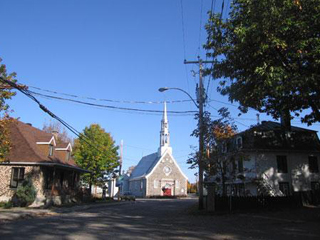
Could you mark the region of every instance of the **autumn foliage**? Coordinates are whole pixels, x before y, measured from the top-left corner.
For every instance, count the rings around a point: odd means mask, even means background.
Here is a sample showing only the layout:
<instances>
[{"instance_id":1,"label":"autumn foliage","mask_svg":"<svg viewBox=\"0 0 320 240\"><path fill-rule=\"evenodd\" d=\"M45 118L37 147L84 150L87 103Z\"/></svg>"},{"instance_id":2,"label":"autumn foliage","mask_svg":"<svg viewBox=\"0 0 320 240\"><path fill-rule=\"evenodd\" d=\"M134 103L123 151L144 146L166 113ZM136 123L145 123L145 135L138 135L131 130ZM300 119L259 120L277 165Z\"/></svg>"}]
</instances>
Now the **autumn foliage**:
<instances>
[{"instance_id":1,"label":"autumn foliage","mask_svg":"<svg viewBox=\"0 0 320 240\"><path fill-rule=\"evenodd\" d=\"M10 142L8 124L14 120L10 118L8 114L9 105L5 101L9 99L16 94L14 93L16 92L12 92L11 87L1 81L0 82L0 162L5 160L10 150ZM8 74L7 72L6 65L2 64L1 65L2 60L0 57L0 78L15 82L15 78L16 74L14 73Z\"/></svg>"}]
</instances>

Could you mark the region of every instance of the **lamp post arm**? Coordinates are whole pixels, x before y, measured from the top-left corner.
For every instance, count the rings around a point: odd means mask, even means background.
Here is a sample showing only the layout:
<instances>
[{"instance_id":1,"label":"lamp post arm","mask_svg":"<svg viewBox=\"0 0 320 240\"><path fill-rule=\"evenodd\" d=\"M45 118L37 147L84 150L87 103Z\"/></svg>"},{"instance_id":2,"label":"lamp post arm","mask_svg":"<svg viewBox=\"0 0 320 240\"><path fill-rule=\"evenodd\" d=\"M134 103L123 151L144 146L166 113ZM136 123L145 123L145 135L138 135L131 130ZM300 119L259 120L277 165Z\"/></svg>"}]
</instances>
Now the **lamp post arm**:
<instances>
[{"instance_id":1,"label":"lamp post arm","mask_svg":"<svg viewBox=\"0 0 320 240\"><path fill-rule=\"evenodd\" d=\"M186 94L193 102L198 109L199 107L199 106L189 93L182 89L181 88L171 87L170 88L166 87L167 88L160 88L159 91L161 92L169 90L177 90L182 92Z\"/></svg>"}]
</instances>

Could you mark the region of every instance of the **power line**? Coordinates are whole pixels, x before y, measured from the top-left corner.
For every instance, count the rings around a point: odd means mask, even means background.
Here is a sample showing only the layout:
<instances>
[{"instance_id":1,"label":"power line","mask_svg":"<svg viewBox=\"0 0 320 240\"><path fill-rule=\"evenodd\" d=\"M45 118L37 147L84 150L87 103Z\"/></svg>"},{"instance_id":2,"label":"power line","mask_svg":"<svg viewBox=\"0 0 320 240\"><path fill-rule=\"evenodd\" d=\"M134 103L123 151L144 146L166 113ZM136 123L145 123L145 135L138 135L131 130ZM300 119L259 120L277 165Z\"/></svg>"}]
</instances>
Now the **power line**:
<instances>
[{"instance_id":1,"label":"power line","mask_svg":"<svg viewBox=\"0 0 320 240\"><path fill-rule=\"evenodd\" d=\"M183 45L184 59L186 59L186 50L185 35L184 20L184 15L183 4L183 0L180 0L181 12L182 29L182 31Z\"/></svg>"},{"instance_id":2,"label":"power line","mask_svg":"<svg viewBox=\"0 0 320 240\"><path fill-rule=\"evenodd\" d=\"M225 3L224 0L222 2L221 11L220 20L221 20L223 16L224 4Z\"/></svg>"},{"instance_id":3,"label":"power line","mask_svg":"<svg viewBox=\"0 0 320 240\"><path fill-rule=\"evenodd\" d=\"M185 28L184 17L183 0L180 0L181 12L181 17L182 31L183 45L184 61L186 58L186 49L185 32ZM186 76L187 88L188 92L190 92L189 83L188 72L186 64L185 67L185 72Z\"/></svg>"},{"instance_id":4,"label":"power line","mask_svg":"<svg viewBox=\"0 0 320 240\"><path fill-rule=\"evenodd\" d=\"M53 96L30 91L33 94L43 97L55 99L65 101L73 102L85 105L98 107L112 109L130 111L142 112L155 113L163 113L163 111L159 110L151 110L132 108L118 107L114 106L98 104L77 100L66 98ZM193 114L197 112L195 111L167 111L168 113L175 114Z\"/></svg>"},{"instance_id":5,"label":"power line","mask_svg":"<svg viewBox=\"0 0 320 240\"><path fill-rule=\"evenodd\" d=\"M201 0L200 14L200 18L199 33L199 45L198 52L198 56L200 56L201 50L201 35L202 25L202 21L203 5L203 0Z\"/></svg>"},{"instance_id":6,"label":"power line","mask_svg":"<svg viewBox=\"0 0 320 240\"><path fill-rule=\"evenodd\" d=\"M230 2L230 0L228 0L226 5L225 12L225 18L227 19L228 14L227 16L228 13L228 10Z\"/></svg>"},{"instance_id":7,"label":"power line","mask_svg":"<svg viewBox=\"0 0 320 240\"><path fill-rule=\"evenodd\" d=\"M131 101L121 100L103 99L98 98L83 96L76 95L74 94L64 93L56 91L44 89L37 87L31 86L27 86L30 88L45 92L52 93L57 95L61 95L70 97L77 98L85 99L95 101L102 101L115 103L130 104L162 104L165 102L163 101ZM189 100L178 100L166 101L166 103L179 103L190 102L191 100L187 99Z\"/></svg>"},{"instance_id":8,"label":"power line","mask_svg":"<svg viewBox=\"0 0 320 240\"><path fill-rule=\"evenodd\" d=\"M41 105L40 101L31 94L32 92L28 90L26 86L22 88L23 87L21 87L15 83L7 80L1 77L0 76L0 80L5 83L16 89L38 104L39 108L50 116L58 121L69 130L77 136L82 139L88 144L92 147L99 151L101 151L95 145L90 142L91 140L86 136L78 131L73 127L62 119L56 115L48 109L42 104Z\"/></svg>"},{"instance_id":9,"label":"power line","mask_svg":"<svg viewBox=\"0 0 320 240\"><path fill-rule=\"evenodd\" d=\"M211 15L214 14L215 8L216 0L212 0L211 5ZM210 83L212 80L212 76L210 73L207 86L206 95L208 95L210 84ZM206 60L207 60L209 49L207 49L206 54ZM212 28L212 24L213 24L211 20L210 24L210 28ZM211 37L210 32L209 30L209 37L208 35L209 39ZM213 67L213 62L211 66Z\"/></svg>"}]
</instances>

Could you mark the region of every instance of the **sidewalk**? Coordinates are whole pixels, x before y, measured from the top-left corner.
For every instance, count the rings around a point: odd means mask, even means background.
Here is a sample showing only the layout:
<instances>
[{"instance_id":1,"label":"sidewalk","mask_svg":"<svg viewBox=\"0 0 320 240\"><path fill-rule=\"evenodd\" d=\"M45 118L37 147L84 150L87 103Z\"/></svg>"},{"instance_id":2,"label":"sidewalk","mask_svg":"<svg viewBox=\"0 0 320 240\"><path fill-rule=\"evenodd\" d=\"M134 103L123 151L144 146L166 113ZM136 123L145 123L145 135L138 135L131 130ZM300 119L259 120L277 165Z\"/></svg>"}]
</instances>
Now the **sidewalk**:
<instances>
[{"instance_id":1,"label":"sidewalk","mask_svg":"<svg viewBox=\"0 0 320 240\"><path fill-rule=\"evenodd\" d=\"M14 220L41 216L55 215L58 214L54 212L50 209L38 209L18 208L11 208L9 209L0 209L0 223Z\"/></svg>"},{"instance_id":2,"label":"sidewalk","mask_svg":"<svg viewBox=\"0 0 320 240\"><path fill-rule=\"evenodd\" d=\"M112 206L118 204L123 204L127 202L119 202L115 201L113 202L100 202L87 204L70 206L52 207L47 209L31 208L21 208L17 207L17 208L4 209L0 208L0 223L5 222L12 221L20 219L37 217L42 216L53 216L65 213L75 212L89 209L94 208L98 208L102 206Z\"/></svg>"}]
</instances>

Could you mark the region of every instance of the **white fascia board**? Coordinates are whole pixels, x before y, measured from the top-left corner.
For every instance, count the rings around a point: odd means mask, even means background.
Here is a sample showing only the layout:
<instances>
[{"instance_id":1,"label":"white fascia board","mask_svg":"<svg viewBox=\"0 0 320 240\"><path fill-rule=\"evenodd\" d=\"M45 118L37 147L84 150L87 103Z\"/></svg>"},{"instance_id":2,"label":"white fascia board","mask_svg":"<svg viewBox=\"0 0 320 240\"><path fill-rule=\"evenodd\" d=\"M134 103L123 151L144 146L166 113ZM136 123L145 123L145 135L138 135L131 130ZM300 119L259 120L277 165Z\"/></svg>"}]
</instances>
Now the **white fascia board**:
<instances>
[{"instance_id":1,"label":"white fascia board","mask_svg":"<svg viewBox=\"0 0 320 240\"><path fill-rule=\"evenodd\" d=\"M53 135L49 142L36 142L36 144L41 145L50 145L53 141L53 146L56 146L56 142L54 137Z\"/></svg>"},{"instance_id":2,"label":"white fascia board","mask_svg":"<svg viewBox=\"0 0 320 240\"><path fill-rule=\"evenodd\" d=\"M154 172L156 168L160 163L165 155L168 154L171 158L178 169L184 178L188 181L188 179L185 174L184 174L179 166L175 160L172 154L166 150L158 161L157 163L149 174L148 174L144 177L147 178Z\"/></svg>"},{"instance_id":3,"label":"white fascia board","mask_svg":"<svg viewBox=\"0 0 320 240\"><path fill-rule=\"evenodd\" d=\"M69 143L66 148L55 148L55 150L60 151L67 151L69 149L72 153L72 147L70 143Z\"/></svg>"}]
</instances>

